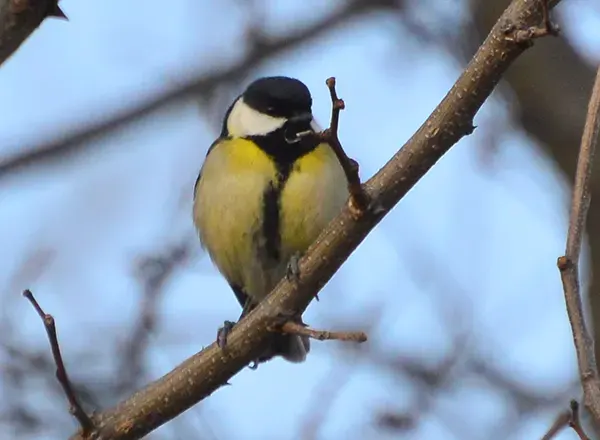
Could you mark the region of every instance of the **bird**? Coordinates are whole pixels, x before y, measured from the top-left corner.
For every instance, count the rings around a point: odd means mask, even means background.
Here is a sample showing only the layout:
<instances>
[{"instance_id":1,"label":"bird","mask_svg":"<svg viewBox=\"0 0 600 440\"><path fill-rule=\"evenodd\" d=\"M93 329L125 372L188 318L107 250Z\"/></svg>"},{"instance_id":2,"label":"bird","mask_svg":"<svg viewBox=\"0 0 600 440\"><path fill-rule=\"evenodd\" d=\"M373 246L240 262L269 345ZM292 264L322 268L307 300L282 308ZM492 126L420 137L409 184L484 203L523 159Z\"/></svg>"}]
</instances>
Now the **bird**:
<instances>
[{"instance_id":1,"label":"bird","mask_svg":"<svg viewBox=\"0 0 600 440\"><path fill-rule=\"evenodd\" d=\"M307 86L298 79L285 76L269 76L256 79L232 102L225 114L220 135L209 148L194 187L193 219L201 244L218 270L226 280L242 308L239 320L260 303L289 271L291 262L296 262L333 218L339 213L349 196L344 171L333 149L316 134L321 131L312 114L312 96ZM304 362L310 349L309 339L304 336L275 333L259 362L265 362L278 355L290 362L297 363ZM225 320L226 329L230 330L233 323Z\"/></svg>"}]
</instances>

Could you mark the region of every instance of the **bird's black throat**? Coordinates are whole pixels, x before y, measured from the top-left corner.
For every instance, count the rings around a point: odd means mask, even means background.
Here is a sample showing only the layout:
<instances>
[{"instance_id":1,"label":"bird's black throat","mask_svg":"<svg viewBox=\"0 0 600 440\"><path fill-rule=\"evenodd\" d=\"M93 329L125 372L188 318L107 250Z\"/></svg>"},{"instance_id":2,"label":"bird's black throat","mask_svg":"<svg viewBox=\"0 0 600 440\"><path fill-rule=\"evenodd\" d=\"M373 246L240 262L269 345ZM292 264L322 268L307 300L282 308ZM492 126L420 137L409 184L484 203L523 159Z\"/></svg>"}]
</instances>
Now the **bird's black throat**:
<instances>
[{"instance_id":1,"label":"bird's black throat","mask_svg":"<svg viewBox=\"0 0 600 440\"><path fill-rule=\"evenodd\" d=\"M320 142L316 136L307 136L299 138L295 136L304 127L294 127L293 134L294 142L290 144L290 127L285 126L265 136L253 136L249 137L256 145L274 160L277 170L277 177L270 182L263 194L263 222L261 226L262 237L266 257L274 262L280 262L281 232L281 196L286 183L298 159L316 149Z\"/></svg>"}]
</instances>

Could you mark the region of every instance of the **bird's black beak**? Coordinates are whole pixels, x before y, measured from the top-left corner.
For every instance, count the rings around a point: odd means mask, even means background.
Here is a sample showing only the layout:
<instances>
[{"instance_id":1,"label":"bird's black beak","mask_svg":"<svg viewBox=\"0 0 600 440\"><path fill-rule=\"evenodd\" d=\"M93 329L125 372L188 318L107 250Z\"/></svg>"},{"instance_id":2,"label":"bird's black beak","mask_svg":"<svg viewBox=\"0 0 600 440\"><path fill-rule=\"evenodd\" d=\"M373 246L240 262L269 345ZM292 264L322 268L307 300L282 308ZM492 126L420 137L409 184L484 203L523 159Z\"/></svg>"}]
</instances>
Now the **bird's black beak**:
<instances>
[{"instance_id":1,"label":"bird's black beak","mask_svg":"<svg viewBox=\"0 0 600 440\"><path fill-rule=\"evenodd\" d=\"M313 116L311 112L302 112L304 113L300 113L293 116L289 119L289 122L294 123L309 123L313 120Z\"/></svg>"},{"instance_id":2,"label":"bird's black beak","mask_svg":"<svg viewBox=\"0 0 600 440\"><path fill-rule=\"evenodd\" d=\"M294 115L288 119L287 124L286 122L285 137L287 143L292 144L299 142L303 138L311 133L313 133L310 125L313 119L313 116L311 112L303 112Z\"/></svg>"}]
</instances>

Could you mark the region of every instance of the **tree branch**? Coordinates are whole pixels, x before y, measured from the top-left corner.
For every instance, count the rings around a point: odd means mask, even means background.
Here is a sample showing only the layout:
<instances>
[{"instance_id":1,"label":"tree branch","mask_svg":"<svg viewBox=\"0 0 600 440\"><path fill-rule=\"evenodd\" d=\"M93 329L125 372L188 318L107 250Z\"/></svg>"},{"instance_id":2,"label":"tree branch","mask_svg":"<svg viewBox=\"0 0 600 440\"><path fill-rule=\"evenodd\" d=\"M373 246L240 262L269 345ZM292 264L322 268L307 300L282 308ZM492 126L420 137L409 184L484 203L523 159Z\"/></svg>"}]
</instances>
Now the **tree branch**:
<instances>
[{"instance_id":1,"label":"tree branch","mask_svg":"<svg viewBox=\"0 0 600 440\"><path fill-rule=\"evenodd\" d=\"M585 406L590 410L597 426L600 426L600 382L594 350L594 342L586 326L583 311L579 277L579 264L581 248L588 210L591 199L591 184L593 160L600 130L600 68L598 68L588 107L588 111L582 137L574 184L565 255L559 258L558 263L564 290L566 305L574 340L578 362L581 383L583 388Z\"/></svg>"},{"instance_id":2,"label":"tree branch","mask_svg":"<svg viewBox=\"0 0 600 440\"><path fill-rule=\"evenodd\" d=\"M595 67L587 64L585 57L565 38L545 40L538 45L534 54L523 58L503 77L511 90L507 95L508 100L514 107L511 117L539 146L562 172L567 182L574 182L578 152L574 146L580 143L585 120L588 102L595 75ZM505 5L505 0L469 0L473 12L473 23L479 34L487 31ZM600 342L600 277L592 276L586 293L590 304L594 339ZM600 274L600 228L588 228L586 239L591 251L590 273ZM593 225L600 224L600 203L595 203L590 206L588 214L588 224ZM600 193L600 173L595 173L592 180L592 192L596 198ZM473 39L470 37L461 41L463 47L472 52L477 47L469 47ZM596 344L596 357L600 360L600 344ZM572 24L573 29L581 25L577 22ZM453 53L460 51L458 46Z\"/></svg>"},{"instance_id":3,"label":"tree branch","mask_svg":"<svg viewBox=\"0 0 600 440\"><path fill-rule=\"evenodd\" d=\"M413 136L376 175L365 184L365 192L380 209L367 211L356 221L347 207L330 224L299 262L300 275L297 280L290 281L284 278L269 296L236 325L228 337L227 350L222 350L214 343L185 361L169 373L114 407L94 415L94 438L109 438L113 440L139 439L161 425L180 414L224 385L235 374L260 354L270 335L269 328L283 314L293 311L303 311L319 291L366 236L396 204L455 143L473 130L473 118L509 66L530 44L517 44L505 25L509 23L517 30L539 26L542 22L542 2L527 0L513 0L453 87L427 120ZM85 438L78 432L70 439L81 440Z\"/></svg>"},{"instance_id":4,"label":"tree branch","mask_svg":"<svg viewBox=\"0 0 600 440\"><path fill-rule=\"evenodd\" d=\"M4 63L42 22L45 18L53 16L66 19L66 17L58 5L58 0L0 0L0 65Z\"/></svg>"},{"instance_id":5,"label":"tree branch","mask_svg":"<svg viewBox=\"0 0 600 440\"><path fill-rule=\"evenodd\" d=\"M25 290L23 294L30 302L42 320L45 327L56 367L56 377L63 389L64 393L68 400L70 405L70 412L78 421L80 425L82 434L84 436L90 433L93 428L92 421L86 413L79 402L70 382L63 360L59 345L55 323L53 316L45 313L35 298L30 290Z\"/></svg>"},{"instance_id":6,"label":"tree branch","mask_svg":"<svg viewBox=\"0 0 600 440\"><path fill-rule=\"evenodd\" d=\"M348 184L348 188L350 196L349 203L349 207L355 218L359 218L369 206L369 200L362 186L359 175L359 166L357 162L347 156L342 146L338 136L339 121L340 111L345 108L345 104L343 100L338 97L336 90L336 82L334 76L325 81L329 90L332 103L332 108L330 124L329 128L322 133L322 137L324 141L329 143L334 151L345 173Z\"/></svg>"}]
</instances>

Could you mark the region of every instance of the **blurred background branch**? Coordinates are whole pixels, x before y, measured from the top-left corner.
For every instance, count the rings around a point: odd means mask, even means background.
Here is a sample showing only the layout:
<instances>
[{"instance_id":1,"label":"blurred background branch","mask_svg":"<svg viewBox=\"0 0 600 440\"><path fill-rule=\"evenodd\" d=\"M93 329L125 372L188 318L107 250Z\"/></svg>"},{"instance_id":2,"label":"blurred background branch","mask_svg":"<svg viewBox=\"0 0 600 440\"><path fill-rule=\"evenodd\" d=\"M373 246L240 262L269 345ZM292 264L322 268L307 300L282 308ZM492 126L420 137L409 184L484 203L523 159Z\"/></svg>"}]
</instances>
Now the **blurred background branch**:
<instances>
[{"instance_id":1,"label":"blurred background branch","mask_svg":"<svg viewBox=\"0 0 600 440\"><path fill-rule=\"evenodd\" d=\"M402 1L380 0L373 1L353 0L348 2L336 12L306 27L288 33L279 37L269 36L254 24L246 29L247 37L246 41L247 47L245 56L234 65L214 71L196 73L183 84L150 96L138 98L139 102L129 108L125 108L106 118L83 127L77 127L75 132L66 133L58 138L45 143L22 148L25 154L19 154L0 162L0 176L7 176L29 166L59 163L95 144L88 143L94 138L138 119L166 106L179 104L191 98L207 106L213 105L218 90L224 86L229 87L244 81L248 73L270 58L308 43L356 19L375 12L389 12L394 13L402 11Z\"/></svg>"}]
</instances>

